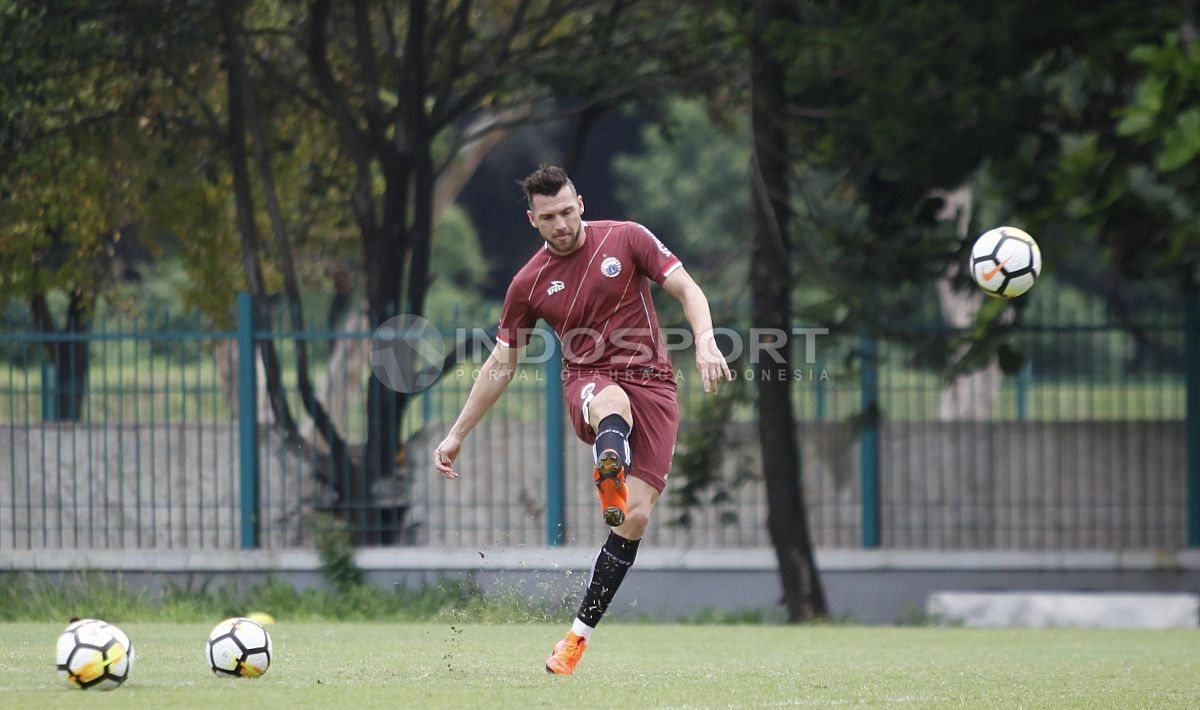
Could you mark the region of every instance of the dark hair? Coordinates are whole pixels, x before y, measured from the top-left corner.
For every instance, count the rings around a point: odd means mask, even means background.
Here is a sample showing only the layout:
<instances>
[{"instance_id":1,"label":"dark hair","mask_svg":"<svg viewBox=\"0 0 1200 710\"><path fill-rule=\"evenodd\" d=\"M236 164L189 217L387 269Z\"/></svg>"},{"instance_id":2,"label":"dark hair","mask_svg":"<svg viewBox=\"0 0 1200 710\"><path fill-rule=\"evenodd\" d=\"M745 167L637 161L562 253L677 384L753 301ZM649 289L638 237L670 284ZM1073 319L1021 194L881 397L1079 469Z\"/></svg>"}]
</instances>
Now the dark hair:
<instances>
[{"instance_id":1,"label":"dark hair","mask_svg":"<svg viewBox=\"0 0 1200 710\"><path fill-rule=\"evenodd\" d=\"M518 182L525 192L528 203L532 209L532 196L539 195L552 197L557 195L564 186L570 186L573 192L577 192L574 185L564 170L558 166L541 164L538 169Z\"/></svg>"}]
</instances>

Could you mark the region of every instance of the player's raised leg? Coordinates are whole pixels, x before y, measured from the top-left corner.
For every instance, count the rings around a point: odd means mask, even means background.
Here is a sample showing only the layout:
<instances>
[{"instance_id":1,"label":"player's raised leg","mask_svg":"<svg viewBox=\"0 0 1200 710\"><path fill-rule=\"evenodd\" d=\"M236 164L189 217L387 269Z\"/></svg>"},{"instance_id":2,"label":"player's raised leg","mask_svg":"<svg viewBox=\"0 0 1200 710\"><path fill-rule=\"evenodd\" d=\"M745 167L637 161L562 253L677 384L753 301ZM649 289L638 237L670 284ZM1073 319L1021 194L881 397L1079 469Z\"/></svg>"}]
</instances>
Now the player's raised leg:
<instances>
[{"instance_id":1,"label":"player's raised leg","mask_svg":"<svg viewBox=\"0 0 1200 710\"><path fill-rule=\"evenodd\" d=\"M607 610L627 573L634 563L638 549L660 494L652 485L632 476L627 484L629 494L626 519L622 525L612 530L596 561L588 587L571 629L563 640L558 643L546 663L546 671L557 674L572 674L587 647L595 628Z\"/></svg>"},{"instance_id":2,"label":"player's raised leg","mask_svg":"<svg viewBox=\"0 0 1200 710\"><path fill-rule=\"evenodd\" d=\"M595 463L593 477L601 503L602 513L606 524L612 527L620 526L625 520L628 497L626 477L631 464L630 458L629 437L633 422L629 397L620 386L610 384L599 391L584 405L585 415L596 436L593 449Z\"/></svg>"}]
</instances>

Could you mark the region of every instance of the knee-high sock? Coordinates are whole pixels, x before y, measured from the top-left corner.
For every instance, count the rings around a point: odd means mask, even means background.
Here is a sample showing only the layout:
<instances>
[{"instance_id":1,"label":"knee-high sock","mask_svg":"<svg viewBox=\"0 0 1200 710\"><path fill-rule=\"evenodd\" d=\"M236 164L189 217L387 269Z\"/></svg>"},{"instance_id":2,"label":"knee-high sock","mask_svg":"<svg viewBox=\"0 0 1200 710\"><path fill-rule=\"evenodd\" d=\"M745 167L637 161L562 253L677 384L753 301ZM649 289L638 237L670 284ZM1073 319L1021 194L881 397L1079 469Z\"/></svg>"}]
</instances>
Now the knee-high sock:
<instances>
[{"instance_id":1,"label":"knee-high sock","mask_svg":"<svg viewBox=\"0 0 1200 710\"><path fill-rule=\"evenodd\" d=\"M640 541L626 539L611 531L608 539L598 555L590 582L577 615L578 620L588 627L594 628L607 610L629 568L633 565Z\"/></svg>"},{"instance_id":2,"label":"knee-high sock","mask_svg":"<svg viewBox=\"0 0 1200 710\"><path fill-rule=\"evenodd\" d=\"M620 414L610 414L600 421L593 449L594 459L599 457L600 453L608 449L616 451L628 475L631 463L631 454L628 439L631 429L630 425Z\"/></svg>"}]
</instances>

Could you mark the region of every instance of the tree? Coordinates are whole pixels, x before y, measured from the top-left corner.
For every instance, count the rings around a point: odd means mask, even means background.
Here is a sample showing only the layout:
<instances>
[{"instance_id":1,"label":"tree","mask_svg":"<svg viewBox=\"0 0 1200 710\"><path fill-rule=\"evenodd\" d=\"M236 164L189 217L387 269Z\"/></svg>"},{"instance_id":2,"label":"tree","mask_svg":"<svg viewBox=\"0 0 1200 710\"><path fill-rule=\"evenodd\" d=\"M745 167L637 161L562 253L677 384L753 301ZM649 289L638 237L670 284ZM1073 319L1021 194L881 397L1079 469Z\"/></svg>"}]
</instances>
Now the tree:
<instances>
[{"instance_id":1,"label":"tree","mask_svg":"<svg viewBox=\"0 0 1200 710\"><path fill-rule=\"evenodd\" d=\"M80 233L115 234L123 219L147 232L175 231L195 279L194 295L218 318L227 305L214 296L244 283L262 301L281 291L293 327L301 324L296 250L336 252L346 226L357 232L358 256L364 275L369 328L393 315L422 312L435 274L431 273L432 227L488 149L515 126L585 113L590 119L645 92L664 92L679 82L699 82L719 68L722 56L694 43L710 23L701 7L681 7L659 0L625 2L530 0L480 4L467 0L335 3L325 0L302 3L223 1L215 6L187 1L164 7L96 1L57 15L55 3L7 6L0 16L6 47L3 140L6 162L5 178L52 190L66 180L31 181L37 159L55 179L67 167L31 150L31 134L62 138L60 154L73 158L86 129L117 115L134 120L131 140L116 142L143 172L130 181L127 200L100 200L101 185L55 193L65 210L95 204L121 208L121 218L87 231L40 208L47 200L8 189L1 207L12 213L28 207L29 240L14 241L5 277L27 286L37 280L18 256L58 233L84 246ZM344 446L308 382L305 347L297 347L301 400L331 453L329 465L350 475L335 487L349 510L368 506L376 482L392 473L399 450L398 427L409 393L389 391L373 378L367 396L369 431L361 458ZM268 342L261 350L275 419L293 441L299 431L282 389L281 363ZM85 153L95 171L72 170L75 177L112 175L114 157ZM69 97L73 121L41 111L48 97ZM232 274L222 261L236 233L241 244L242 274ZM90 248L63 251L63 263L78 271ZM339 303L346 304L350 279L339 276ZM90 271L79 278L90 287L104 280ZM102 147L118 134L110 131L92 140ZM209 223L202 239L188 220ZM236 224L236 230L210 226L224 219ZM73 192L89 198L72 205Z\"/></svg>"},{"instance_id":2,"label":"tree","mask_svg":"<svg viewBox=\"0 0 1200 710\"><path fill-rule=\"evenodd\" d=\"M707 23L696 9L655 2L608 3L519 0L478 6L468 0L377 4L359 0L347 6L316 0L308 4L294 47L304 55L307 74L293 77L279 64L271 68L272 75L297 88L334 126L348 164L349 203L360 237L369 325L374 328L396 314L423 314L431 278L430 259L437 182L463 148L492 131L562 115L564 104L571 113L618 104L641 91L687 77L694 81L716 58L685 42ZM346 496L353 506L369 500L378 480L392 474L399 450L398 427L410 393L393 391L372 377L368 391L368 431L364 465L353 468ZM507 117L507 123L472 121L485 114Z\"/></svg>"},{"instance_id":3,"label":"tree","mask_svg":"<svg viewBox=\"0 0 1200 710\"><path fill-rule=\"evenodd\" d=\"M1200 154L1200 48L1196 40L1196 4L1184 3L1177 14L1153 13L1117 36L1121 41L1097 42L1077 48L1058 80L1044 88L1048 100L1063 99L1050 124L1051 132L1042 135L1036 174L1043 176L1038 191L1024 195L1020 206L1048 226L1070 224L1077 233L1097 240L1117 272L1134 275L1167 275L1173 286L1185 289L1200 286L1200 231L1198 227L1200 175L1196 159ZM1111 279L1105 290L1118 313L1127 312L1121 291ZM1015 169L1003 173L1011 185Z\"/></svg>"},{"instance_id":4,"label":"tree","mask_svg":"<svg viewBox=\"0 0 1200 710\"><path fill-rule=\"evenodd\" d=\"M782 5L760 8L750 46L754 72L750 83L752 107L724 106L716 126L700 101L674 101L661 112L662 125L646 131L644 155L619 157L616 161L622 196L635 218L645 219L697 275L714 304L716 322L726 327L736 324L789 332L794 324L792 266L791 149L775 102L780 100L779 63L764 42L763 29L770 24L767 11L780 12ZM721 476L722 463L734 453L727 429L734 409L751 400L757 414L760 458L759 474L767 489L768 527L778 560L788 619L796 622L828 614L813 554L799 480L802 466L794 430L799 426L791 407L792 378L777 373L792 371L790 351L781 351L782 361L760 361L753 384L739 380L724 386L718 398L706 398L689 417L691 427L681 435L671 490L672 502L684 510L677 523L691 525L691 509L726 498L746 480L741 470L728 480ZM769 179L783 180L768 191L763 188ZM738 243L751 243L750 251L730 247ZM746 227L746 213L754 214L750 228Z\"/></svg>"},{"instance_id":5,"label":"tree","mask_svg":"<svg viewBox=\"0 0 1200 710\"><path fill-rule=\"evenodd\" d=\"M77 337L89 331L97 300L120 275L126 244L139 238L135 217L147 204L141 188L157 166L155 141L138 121L148 83L145 76L123 62L122 40L125 35L108 7L79 8L67 3L15 3L0 9L0 182L0 219L6 227L0 234L0 291L26 301L38 329L46 335L47 358L53 365L53 380L42 383L53 395L51 417L74 421L81 417L89 358L86 339ZM54 304L60 293L66 301L61 323Z\"/></svg>"},{"instance_id":6,"label":"tree","mask_svg":"<svg viewBox=\"0 0 1200 710\"><path fill-rule=\"evenodd\" d=\"M755 325L787 329L791 323L794 273L820 285L824 294L802 304L801 314L830 328L871 332L876 337L906 338L888 325L921 308L912 286L932 283L954 263L968 231L961 229L949 235L935 224L943 201L934 190L948 194L986 166L1019 155L1029 136L1036 135L1054 109L1040 102L1044 73L1056 74L1073 47L1086 47L1089 36L1123 29L1130 7L1112 2L1099 10L1028 3L972 8L933 2L775 3L764 1L752 5L749 33L756 240L751 276ZM803 511L798 457L787 386L767 381L759 372L757 404L764 469L768 482L772 538L779 555L789 619L806 618L825 609L802 517L794 527L778 523L774 515ZM946 347L959 368L986 361L988 355ZM1154 13L1136 30L1123 30L1126 39L1155 24ZM983 314L996 327L1001 309L991 308ZM887 295L874 293L874 284L889 283ZM995 348L1000 339L985 338L985 347ZM771 363L784 370L788 361Z\"/></svg>"},{"instance_id":7,"label":"tree","mask_svg":"<svg viewBox=\"0 0 1200 710\"><path fill-rule=\"evenodd\" d=\"M757 0L753 6L750 29L750 93L752 158L751 169L754 236L751 266L753 303L752 326L777 335L776 345L786 345L793 325L792 294L792 208L789 185L792 150L783 116L785 112L785 68L780 47L769 40L773 25L789 16L789 4L780 0ZM824 616L829 612L815 562L805 505L800 485L801 461L791 396L791 347L777 347L769 361L754 363L757 413L762 466L767 492L769 529L779 566L788 621L796 622Z\"/></svg>"},{"instance_id":8,"label":"tree","mask_svg":"<svg viewBox=\"0 0 1200 710\"><path fill-rule=\"evenodd\" d=\"M617 196L630 218L648 225L684 261L689 272L701 283L715 310L743 313L748 310L748 253L729 246L750 237L745 223L750 201L749 159L747 110L740 104L712 106L697 98L670 100L657 110L658 121L642 130L642 149L636 154L618 154L613 160Z\"/></svg>"}]
</instances>

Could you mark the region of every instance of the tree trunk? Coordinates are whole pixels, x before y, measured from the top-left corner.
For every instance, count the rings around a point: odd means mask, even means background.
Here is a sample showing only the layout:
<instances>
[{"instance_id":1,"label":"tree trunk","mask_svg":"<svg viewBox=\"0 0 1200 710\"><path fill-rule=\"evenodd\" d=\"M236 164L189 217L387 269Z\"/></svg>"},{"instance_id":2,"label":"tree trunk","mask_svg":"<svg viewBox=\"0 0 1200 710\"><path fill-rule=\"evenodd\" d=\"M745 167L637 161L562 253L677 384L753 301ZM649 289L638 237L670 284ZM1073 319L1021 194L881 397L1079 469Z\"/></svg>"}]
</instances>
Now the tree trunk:
<instances>
[{"instance_id":1,"label":"tree trunk","mask_svg":"<svg viewBox=\"0 0 1200 710\"><path fill-rule=\"evenodd\" d=\"M52 359L54 374L53 390L50 395L54 410L43 414L56 421L79 421L82 414L82 403L86 393L88 371L90 362L89 342L85 339L72 340L62 339L46 343L46 349ZM35 295L31 303L31 310L40 332L48 334L77 336L90 330L90 322L87 316L86 297L77 289L72 291L68 306L65 330L60 331L55 324L44 294Z\"/></svg>"},{"instance_id":2,"label":"tree trunk","mask_svg":"<svg viewBox=\"0 0 1200 710\"><path fill-rule=\"evenodd\" d=\"M222 339L214 343L212 356L215 363L217 375L223 392L230 407L231 415L235 420L239 415L239 353L236 339ZM273 415L266 387L266 380L261 358L256 358L256 393L255 400L257 404L255 420L260 426L270 426L273 421ZM255 357L252 352L251 357Z\"/></svg>"},{"instance_id":3,"label":"tree trunk","mask_svg":"<svg viewBox=\"0 0 1200 710\"><path fill-rule=\"evenodd\" d=\"M567 148L566 157L564 161L564 168L568 175L573 175L578 172L582 159L587 140L592 130L609 108L604 105L590 105L581 113L576 122Z\"/></svg>"},{"instance_id":4,"label":"tree trunk","mask_svg":"<svg viewBox=\"0 0 1200 710\"><path fill-rule=\"evenodd\" d=\"M244 111L251 136L263 194L277 248L279 261L282 268L285 299L293 330L297 332L305 330L299 283L293 258L291 242L279 203L270 156L268 152L266 134L253 92L248 89L248 79L240 47L240 18L229 41L234 51L230 52L228 71L238 73L238 82L243 90ZM297 383L303 406L327 447L331 460L328 467L317 466L316 477L337 491L337 485L324 471L328 468L337 470L350 465L350 456L346 443L337 430L321 402L317 399L311 379L307 339L294 337L293 344L296 360Z\"/></svg>"},{"instance_id":5,"label":"tree trunk","mask_svg":"<svg viewBox=\"0 0 1200 710\"><path fill-rule=\"evenodd\" d=\"M825 616L829 613L815 561L801 486L801 461L791 400L791 357L788 345L792 314L790 301L792 286L789 236L790 221L787 135L781 121L784 102L783 68L773 53L766 36L770 24L787 10L781 0L755 0L751 41L751 73L754 243L751 266L754 328L774 330L784 347L762 353L762 360L754 365L757 389L756 406L762 462L768 502L768 527L778 560L788 622L799 622Z\"/></svg>"},{"instance_id":6,"label":"tree trunk","mask_svg":"<svg viewBox=\"0 0 1200 710\"><path fill-rule=\"evenodd\" d=\"M407 219L411 194L408 189L412 163L401 156L389 153L386 160L381 160L385 185L382 206L383 220L377 227L374 221L374 198L369 195L356 202L356 212L363 234L367 305L369 327L373 332L389 319L403 314L404 257L410 241ZM372 505L376 483L382 478L394 474L398 450L398 428L405 402L401 394L389 388L376 376L368 379L367 406L367 431L363 461L346 472L346 502L355 544L365 544L377 541L368 531L377 527L379 522ZM371 190L370 180L355 190ZM357 203L366 205L365 211Z\"/></svg>"},{"instance_id":7,"label":"tree trunk","mask_svg":"<svg viewBox=\"0 0 1200 710\"><path fill-rule=\"evenodd\" d=\"M989 419L1001 384L1002 374L998 357L993 355L982 369L970 372L955 374L939 395L936 415L940 421L983 420ZM953 262L935 284L939 305L943 319L951 328L962 331L970 328L974 322L984 297L978 289L956 290L952 286L960 270L959 262ZM967 183L951 191L933 190L927 194L941 199L943 206L934 216L940 221L955 220L955 233L960 240L967 240L973 203L971 183ZM969 345L961 345L949 356L956 363L970 350Z\"/></svg>"},{"instance_id":8,"label":"tree trunk","mask_svg":"<svg viewBox=\"0 0 1200 710\"><path fill-rule=\"evenodd\" d=\"M316 395L326 408L330 424L344 440L350 435L346 427L351 410L362 405L360 384L369 359L369 344L360 340L341 337L334 339L327 365L315 385ZM368 329L365 309L356 308L343 320L331 327L330 331L362 332ZM314 439L315 430L313 421L309 418L301 426L301 435L312 442L319 452L328 453L323 446L324 439Z\"/></svg>"},{"instance_id":9,"label":"tree trunk","mask_svg":"<svg viewBox=\"0 0 1200 710\"><path fill-rule=\"evenodd\" d=\"M250 289L255 298L255 329L270 329L271 319L265 302L266 296L259 256L259 239L254 217L254 208L245 137L245 125L243 72L230 70L229 66L243 61L237 38L235 18L241 3L237 0L222 0L217 7L218 18L222 27L229 106L229 124L225 142L233 176L237 224L241 238L243 264ZM259 345L267 383L267 390L277 422L290 442L301 443L298 431L283 391L281 370L277 353L272 340L265 340Z\"/></svg>"}]
</instances>

